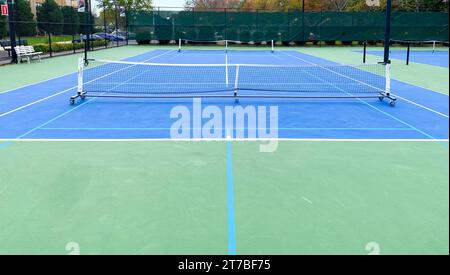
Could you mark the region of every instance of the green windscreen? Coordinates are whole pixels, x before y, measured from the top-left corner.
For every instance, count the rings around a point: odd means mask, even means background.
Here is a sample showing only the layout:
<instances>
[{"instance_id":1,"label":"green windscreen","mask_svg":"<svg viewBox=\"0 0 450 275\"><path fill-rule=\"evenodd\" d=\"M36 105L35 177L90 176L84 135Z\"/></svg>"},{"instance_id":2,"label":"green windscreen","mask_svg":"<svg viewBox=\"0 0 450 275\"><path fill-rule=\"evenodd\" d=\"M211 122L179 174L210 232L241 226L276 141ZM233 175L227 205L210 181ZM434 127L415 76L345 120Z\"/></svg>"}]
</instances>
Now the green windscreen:
<instances>
[{"instance_id":1,"label":"green windscreen","mask_svg":"<svg viewBox=\"0 0 450 275\"><path fill-rule=\"evenodd\" d=\"M303 14L301 11L276 12L272 11L247 11L229 10L197 11L192 9L180 11L168 11L158 10L147 12L129 12L127 17L130 32L135 33L138 40L171 40L184 39L208 41L223 40L237 40L245 42L253 41L258 42L273 40L287 42L316 41L375 41L384 39L385 27L385 14L381 12L307 12ZM392 16L392 39L401 40L431 40L448 41L449 30L448 13L436 12L394 12Z\"/></svg>"}]
</instances>

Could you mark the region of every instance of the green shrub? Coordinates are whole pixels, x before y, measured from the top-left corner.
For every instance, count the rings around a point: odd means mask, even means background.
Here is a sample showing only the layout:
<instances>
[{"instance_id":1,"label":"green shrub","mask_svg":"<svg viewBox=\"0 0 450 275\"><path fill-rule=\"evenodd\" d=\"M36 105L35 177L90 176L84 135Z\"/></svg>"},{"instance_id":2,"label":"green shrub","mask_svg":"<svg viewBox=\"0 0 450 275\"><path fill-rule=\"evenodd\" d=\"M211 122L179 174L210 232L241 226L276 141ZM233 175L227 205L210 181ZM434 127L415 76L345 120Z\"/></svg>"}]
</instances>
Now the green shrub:
<instances>
[{"instance_id":1,"label":"green shrub","mask_svg":"<svg viewBox=\"0 0 450 275\"><path fill-rule=\"evenodd\" d=\"M83 49L85 45L83 44L85 43L52 43L52 52L56 52L71 51L74 49ZM35 44L34 47L35 51L40 51L44 53L48 53L50 50L49 44ZM93 44L94 47L98 47L105 46L107 42L103 40L98 40L100 41L94 41Z\"/></svg>"}]
</instances>

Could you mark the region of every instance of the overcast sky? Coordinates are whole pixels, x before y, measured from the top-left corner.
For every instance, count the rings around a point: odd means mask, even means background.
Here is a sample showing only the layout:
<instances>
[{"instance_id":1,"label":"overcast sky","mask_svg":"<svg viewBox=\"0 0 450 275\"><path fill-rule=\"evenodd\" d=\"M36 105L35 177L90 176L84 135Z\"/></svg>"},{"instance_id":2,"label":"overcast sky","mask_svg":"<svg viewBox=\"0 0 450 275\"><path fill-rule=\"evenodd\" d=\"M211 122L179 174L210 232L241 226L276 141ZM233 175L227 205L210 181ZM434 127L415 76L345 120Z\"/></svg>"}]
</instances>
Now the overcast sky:
<instances>
[{"instance_id":1,"label":"overcast sky","mask_svg":"<svg viewBox=\"0 0 450 275\"><path fill-rule=\"evenodd\" d=\"M183 7L185 3L185 0L153 0L153 5L156 6L165 7L163 6L172 7Z\"/></svg>"}]
</instances>

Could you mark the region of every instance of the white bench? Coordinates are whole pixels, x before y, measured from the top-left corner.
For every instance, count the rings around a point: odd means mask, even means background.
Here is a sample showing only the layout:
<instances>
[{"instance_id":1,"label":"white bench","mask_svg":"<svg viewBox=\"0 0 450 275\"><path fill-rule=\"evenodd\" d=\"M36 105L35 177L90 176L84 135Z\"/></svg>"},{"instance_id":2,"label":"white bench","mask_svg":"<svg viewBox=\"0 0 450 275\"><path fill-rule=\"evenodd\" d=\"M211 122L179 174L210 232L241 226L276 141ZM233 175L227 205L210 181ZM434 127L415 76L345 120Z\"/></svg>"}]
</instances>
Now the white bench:
<instances>
[{"instance_id":1,"label":"white bench","mask_svg":"<svg viewBox=\"0 0 450 275\"><path fill-rule=\"evenodd\" d=\"M37 52L35 51L33 46L18 46L14 48L16 52L18 59L20 62L24 59L26 59L29 64L34 57L38 57L39 61L41 61L41 56L42 52Z\"/></svg>"},{"instance_id":2,"label":"white bench","mask_svg":"<svg viewBox=\"0 0 450 275\"><path fill-rule=\"evenodd\" d=\"M25 49L27 54L30 55L31 59L32 59L32 58L37 56L39 61L41 61L41 54L43 54L43 52L36 52L33 46L24 46Z\"/></svg>"}]
</instances>

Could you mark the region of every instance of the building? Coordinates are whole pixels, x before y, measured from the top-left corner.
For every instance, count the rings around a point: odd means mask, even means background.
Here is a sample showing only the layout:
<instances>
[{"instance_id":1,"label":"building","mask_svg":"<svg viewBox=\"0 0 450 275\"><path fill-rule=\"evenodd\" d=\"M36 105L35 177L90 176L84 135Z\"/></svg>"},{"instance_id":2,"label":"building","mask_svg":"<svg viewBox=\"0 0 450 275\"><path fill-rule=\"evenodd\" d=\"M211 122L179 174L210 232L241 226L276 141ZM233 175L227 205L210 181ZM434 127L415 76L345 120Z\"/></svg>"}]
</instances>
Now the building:
<instances>
[{"instance_id":1,"label":"building","mask_svg":"<svg viewBox=\"0 0 450 275\"><path fill-rule=\"evenodd\" d=\"M68 6L77 7L77 0L55 0L56 3L60 6ZM36 15L36 7L38 6L46 0L29 0L31 9L33 14Z\"/></svg>"}]
</instances>

